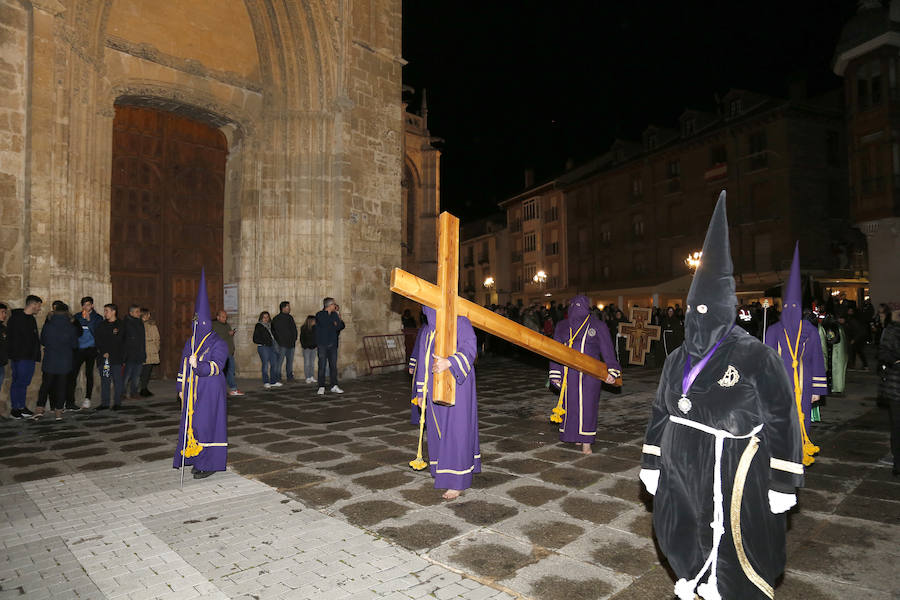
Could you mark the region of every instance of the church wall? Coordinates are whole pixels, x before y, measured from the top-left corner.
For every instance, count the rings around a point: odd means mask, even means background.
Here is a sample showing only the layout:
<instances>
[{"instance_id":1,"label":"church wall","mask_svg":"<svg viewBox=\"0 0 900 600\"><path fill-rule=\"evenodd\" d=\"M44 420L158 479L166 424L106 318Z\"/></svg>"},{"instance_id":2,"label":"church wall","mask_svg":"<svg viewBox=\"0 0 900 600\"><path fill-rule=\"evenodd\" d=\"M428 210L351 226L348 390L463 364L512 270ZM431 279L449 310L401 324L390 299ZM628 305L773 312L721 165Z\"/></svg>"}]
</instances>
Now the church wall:
<instances>
[{"instance_id":1,"label":"church wall","mask_svg":"<svg viewBox=\"0 0 900 600\"><path fill-rule=\"evenodd\" d=\"M29 14L20 0L0 0L0 86L4 91L0 96L0 301L20 308L25 299L21 296L25 272L24 250L26 243L25 228L27 213L25 209L27 148L26 144L28 84L28 52Z\"/></svg>"}]
</instances>

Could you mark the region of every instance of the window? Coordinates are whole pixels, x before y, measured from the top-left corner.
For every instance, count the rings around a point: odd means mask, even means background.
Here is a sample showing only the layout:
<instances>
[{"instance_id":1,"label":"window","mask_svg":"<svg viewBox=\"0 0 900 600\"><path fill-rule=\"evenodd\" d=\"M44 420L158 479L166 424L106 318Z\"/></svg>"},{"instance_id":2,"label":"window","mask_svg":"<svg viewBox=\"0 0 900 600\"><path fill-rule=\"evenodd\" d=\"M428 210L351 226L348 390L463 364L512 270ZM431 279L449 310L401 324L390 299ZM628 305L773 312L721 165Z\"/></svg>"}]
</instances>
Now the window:
<instances>
[{"instance_id":1,"label":"window","mask_svg":"<svg viewBox=\"0 0 900 600\"><path fill-rule=\"evenodd\" d=\"M658 145L658 137L657 132L653 131L647 133L646 138L646 149L651 150L655 149Z\"/></svg>"},{"instance_id":2,"label":"window","mask_svg":"<svg viewBox=\"0 0 900 600\"><path fill-rule=\"evenodd\" d=\"M465 248L464 259L464 266L472 266L474 263L474 250L473 246L468 246Z\"/></svg>"},{"instance_id":3,"label":"window","mask_svg":"<svg viewBox=\"0 0 900 600\"><path fill-rule=\"evenodd\" d=\"M667 167L667 178L676 178L680 176L680 160L673 160L668 162Z\"/></svg>"},{"instance_id":4,"label":"window","mask_svg":"<svg viewBox=\"0 0 900 600\"><path fill-rule=\"evenodd\" d=\"M729 102L728 112L728 116L732 118L737 117L742 111L742 98L738 97L733 99Z\"/></svg>"},{"instance_id":5,"label":"window","mask_svg":"<svg viewBox=\"0 0 900 600\"><path fill-rule=\"evenodd\" d=\"M638 252L633 255L633 269L634 273L638 275L642 275L646 273L646 265L644 259L643 253Z\"/></svg>"},{"instance_id":6,"label":"window","mask_svg":"<svg viewBox=\"0 0 900 600\"><path fill-rule=\"evenodd\" d=\"M535 251L536 247L536 234L533 232L527 232L524 237L524 246L525 252L531 252Z\"/></svg>"},{"instance_id":7,"label":"window","mask_svg":"<svg viewBox=\"0 0 900 600\"><path fill-rule=\"evenodd\" d=\"M840 166L840 157L839 136L836 131L826 131L826 158L828 166Z\"/></svg>"},{"instance_id":8,"label":"window","mask_svg":"<svg viewBox=\"0 0 900 600\"><path fill-rule=\"evenodd\" d=\"M718 145L710 148L710 166L712 167L726 163L727 163L727 151L725 145Z\"/></svg>"},{"instance_id":9,"label":"window","mask_svg":"<svg viewBox=\"0 0 900 600\"><path fill-rule=\"evenodd\" d=\"M544 218L545 222L553 222L558 220L558 210L557 199L553 198L550 202L550 206L545 212Z\"/></svg>"},{"instance_id":10,"label":"window","mask_svg":"<svg viewBox=\"0 0 900 600\"><path fill-rule=\"evenodd\" d=\"M487 241L482 241L481 248L479 253L478 260L479 264L489 263L489 250Z\"/></svg>"},{"instance_id":11,"label":"window","mask_svg":"<svg viewBox=\"0 0 900 600\"><path fill-rule=\"evenodd\" d=\"M642 178L638 176L632 177L632 197L638 198L643 195L643 191Z\"/></svg>"},{"instance_id":12,"label":"window","mask_svg":"<svg viewBox=\"0 0 900 600\"><path fill-rule=\"evenodd\" d=\"M642 239L644 235L644 220L642 215L635 215L632 220L632 233L634 239Z\"/></svg>"},{"instance_id":13,"label":"window","mask_svg":"<svg viewBox=\"0 0 900 600\"><path fill-rule=\"evenodd\" d=\"M748 139L750 159L750 170L756 170L766 168L768 155L767 148L767 140L765 130L751 134Z\"/></svg>"},{"instance_id":14,"label":"window","mask_svg":"<svg viewBox=\"0 0 900 600\"><path fill-rule=\"evenodd\" d=\"M523 221L528 222L526 221L532 220L538 218L538 204L537 199L532 199L527 201L523 202Z\"/></svg>"},{"instance_id":15,"label":"window","mask_svg":"<svg viewBox=\"0 0 900 600\"><path fill-rule=\"evenodd\" d=\"M532 281L537 271L536 265L533 263L524 265L524 280L528 282Z\"/></svg>"},{"instance_id":16,"label":"window","mask_svg":"<svg viewBox=\"0 0 900 600\"><path fill-rule=\"evenodd\" d=\"M858 110L864 110L881 102L882 98L882 74L881 63L879 59L875 59L858 67L856 73L856 84L857 94L856 101Z\"/></svg>"},{"instance_id":17,"label":"window","mask_svg":"<svg viewBox=\"0 0 900 600\"><path fill-rule=\"evenodd\" d=\"M545 255L549 256L553 256L558 254L558 242L550 242L545 247Z\"/></svg>"},{"instance_id":18,"label":"window","mask_svg":"<svg viewBox=\"0 0 900 600\"><path fill-rule=\"evenodd\" d=\"M600 235L600 239L602 243L607 244L611 242L611 223L603 223L601 226Z\"/></svg>"},{"instance_id":19,"label":"window","mask_svg":"<svg viewBox=\"0 0 900 600\"><path fill-rule=\"evenodd\" d=\"M692 135L696 132L696 120L693 116L684 120L682 126L682 131L683 137L686 137Z\"/></svg>"}]
</instances>

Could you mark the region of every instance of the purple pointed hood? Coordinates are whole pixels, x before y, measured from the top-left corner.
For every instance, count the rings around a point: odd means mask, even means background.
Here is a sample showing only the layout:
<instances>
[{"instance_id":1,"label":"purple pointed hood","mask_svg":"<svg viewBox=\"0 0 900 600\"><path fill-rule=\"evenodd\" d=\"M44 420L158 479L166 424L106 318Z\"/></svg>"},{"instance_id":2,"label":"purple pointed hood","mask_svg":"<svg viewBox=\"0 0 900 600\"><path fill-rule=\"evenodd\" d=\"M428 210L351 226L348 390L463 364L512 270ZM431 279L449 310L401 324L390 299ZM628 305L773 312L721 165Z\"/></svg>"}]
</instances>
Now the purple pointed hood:
<instances>
[{"instance_id":1,"label":"purple pointed hood","mask_svg":"<svg viewBox=\"0 0 900 600\"><path fill-rule=\"evenodd\" d=\"M212 331L211 326L210 304L208 298L205 274L205 267L201 272L201 277L195 302L194 312L194 316L196 323L195 335L198 342L208 333Z\"/></svg>"},{"instance_id":2,"label":"purple pointed hood","mask_svg":"<svg viewBox=\"0 0 900 600\"><path fill-rule=\"evenodd\" d=\"M428 306L422 305L423 312L425 316L427 325L425 326L429 327L434 328L436 323L436 309L432 308Z\"/></svg>"},{"instance_id":3,"label":"purple pointed hood","mask_svg":"<svg viewBox=\"0 0 900 600\"><path fill-rule=\"evenodd\" d=\"M569 301L568 316L570 326L577 328L585 319L590 314L591 308L591 302L585 295L577 295Z\"/></svg>"},{"instance_id":4,"label":"purple pointed hood","mask_svg":"<svg viewBox=\"0 0 900 600\"><path fill-rule=\"evenodd\" d=\"M801 278L799 260L799 242L796 242L790 273L785 288L782 300L782 310L780 319L787 332L793 337L800 323L802 316L802 299Z\"/></svg>"}]
</instances>

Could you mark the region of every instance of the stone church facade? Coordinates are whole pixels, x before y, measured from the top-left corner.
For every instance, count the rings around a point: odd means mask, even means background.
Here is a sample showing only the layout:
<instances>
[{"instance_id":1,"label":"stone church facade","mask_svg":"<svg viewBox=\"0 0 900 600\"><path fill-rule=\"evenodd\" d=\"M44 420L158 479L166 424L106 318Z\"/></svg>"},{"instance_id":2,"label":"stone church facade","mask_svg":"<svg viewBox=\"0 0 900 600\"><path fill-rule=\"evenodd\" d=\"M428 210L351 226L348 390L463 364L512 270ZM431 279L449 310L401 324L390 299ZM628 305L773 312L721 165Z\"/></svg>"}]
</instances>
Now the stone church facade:
<instances>
[{"instance_id":1,"label":"stone church facade","mask_svg":"<svg viewBox=\"0 0 900 600\"><path fill-rule=\"evenodd\" d=\"M324 295L337 298L348 328L341 334L340 369L350 377L366 367L361 336L399 330L399 316L391 310L390 268L400 265L403 222L404 112L401 96L401 0L76 0L0 0L0 299L17 308L31 292L49 301L59 298L75 306L81 296L91 295L100 306L111 299L120 304L120 317L129 303L148 304L171 339L162 359L171 361L188 328L199 267L207 267L213 303L223 302L223 284L233 290L239 374L258 377L256 352L250 336L260 310L276 311L280 300L290 300L299 325L306 314L318 311ZM294 369L302 374L302 357L297 353Z\"/></svg>"}]
</instances>

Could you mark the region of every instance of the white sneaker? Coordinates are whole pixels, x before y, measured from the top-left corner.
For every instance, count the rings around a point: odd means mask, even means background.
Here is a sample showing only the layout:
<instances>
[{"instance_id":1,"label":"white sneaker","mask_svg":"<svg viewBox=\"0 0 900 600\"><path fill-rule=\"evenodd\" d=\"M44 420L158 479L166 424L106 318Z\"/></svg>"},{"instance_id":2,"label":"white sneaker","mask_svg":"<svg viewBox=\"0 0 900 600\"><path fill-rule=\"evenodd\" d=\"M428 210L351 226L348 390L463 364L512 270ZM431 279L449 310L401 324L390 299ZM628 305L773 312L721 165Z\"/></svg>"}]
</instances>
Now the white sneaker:
<instances>
[{"instance_id":1,"label":"white sneaker","mask_svg":"<svg viewBox=\"0 0 900 600\"><path fill-rule=\"evenodd\" d=\"M324 395L325 393L325 388L323 387L319 387L317 391L317 394L320 395Z\"/></svg>"},{"instance_id":2,"label":"white sneaker","mask_svg":"<svg viewBox=\"0 0 900 600\"><path fill-rule=\"evenodd\" d=\"M272 388L272 384L268 383L266 383L263 385L264 389L268 389L267 390Z\"/></svg>"},{"instance_id":3,"label":"white sneaker","mask_svg":"<svg viewBox=\"0 0 900 600\"><path fill-rule=\"evenodd\" d=\"M344 391L336 385L335 385L329 390L332 392L340 394L344 393Z\"/></svg>"},{"instance_id":4,"label":"white sneaker","mask_svg":"<svg viewBox=\"0 0 900 600\"><path fill-rule=\"evenodd\" d=\"M276 382L272 384L271 383L271 387L281 387L284 385L280 382Z\"/></svg>"},{"instance_id":5,"label":"white sneaker","mask_svg":"<svg viewBox=\"0 0 900 600\"><path fill-rule=\"evenodd\" d=\"M91 408L91 401L89 398L85 398L82 403L82 408L87 409Z\"/></svg>"},{"instance_id":6,"label":"white sneaker","mask_svg":"<svg viewBox=\"0 0 900 600\"><path fill-rule=\"evenodd\" d=\"M315 378L311 377L309 377L305 380L307 384L313 383L316 381Z\"/></svg>"}]
</instances>

